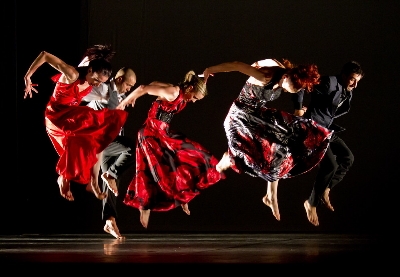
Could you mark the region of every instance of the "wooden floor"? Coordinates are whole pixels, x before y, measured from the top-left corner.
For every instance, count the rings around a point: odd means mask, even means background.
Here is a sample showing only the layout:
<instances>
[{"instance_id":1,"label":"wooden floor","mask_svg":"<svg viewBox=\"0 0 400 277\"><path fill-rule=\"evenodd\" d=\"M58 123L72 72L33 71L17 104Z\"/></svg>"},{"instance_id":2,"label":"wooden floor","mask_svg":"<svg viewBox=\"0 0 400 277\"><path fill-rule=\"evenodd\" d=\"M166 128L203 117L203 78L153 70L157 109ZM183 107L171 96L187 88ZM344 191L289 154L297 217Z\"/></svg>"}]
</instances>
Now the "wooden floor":
<instances>
[{"instance_id":1,"label":"wooden floor","mask_svg":"<svg viewBox=\"0 0 400 277\"><path fill-rule=\"evenodd\" d=\"M283 269L303 269L308 272L314 265L327 265L328 272L339 270L354 270L358 272L368 272L379 268L381 274L390 269L389 256L381 237L376 235L344 234L187 234L178 234L127 234L125 240L117 240L107 234L20 235L16 236L0 236L0 261L3 268L8 266L16 270L33 272L54 265L61 269L70 270L76 267L87 266L101 270L113 267L119 268L126 267L135 270L155 270L162 268L166 269L186 265L193 265L191 273L203 271L207 272L210 266L237 268L234 266L252 268L278 266Z\"/></svg>"}]
</instances>

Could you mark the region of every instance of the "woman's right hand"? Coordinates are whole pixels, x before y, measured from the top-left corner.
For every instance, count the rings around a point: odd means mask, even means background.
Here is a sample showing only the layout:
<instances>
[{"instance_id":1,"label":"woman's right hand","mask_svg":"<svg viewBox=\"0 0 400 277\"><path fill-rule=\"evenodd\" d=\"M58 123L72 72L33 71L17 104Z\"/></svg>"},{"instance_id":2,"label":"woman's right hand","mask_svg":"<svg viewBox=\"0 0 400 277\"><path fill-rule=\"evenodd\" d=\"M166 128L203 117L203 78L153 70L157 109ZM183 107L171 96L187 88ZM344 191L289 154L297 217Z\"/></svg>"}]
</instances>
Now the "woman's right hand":
<instances>
[{"instance_id":1,"label":"woman's right hand","mask_svg":"<svg viewBox=\"0 0 400 277\"><path fill-rule=\"evenodd\" d=\"M30 98L32 98L32 91L36 92L34 93L38 93L38 92L34 87L34 86L38 86L38 84L32 84L30 77L25 77L24 79L25 83L25 87L24 92L25 92L24 96L24 100L29 95Z\"/></svg>"}]
</instances>

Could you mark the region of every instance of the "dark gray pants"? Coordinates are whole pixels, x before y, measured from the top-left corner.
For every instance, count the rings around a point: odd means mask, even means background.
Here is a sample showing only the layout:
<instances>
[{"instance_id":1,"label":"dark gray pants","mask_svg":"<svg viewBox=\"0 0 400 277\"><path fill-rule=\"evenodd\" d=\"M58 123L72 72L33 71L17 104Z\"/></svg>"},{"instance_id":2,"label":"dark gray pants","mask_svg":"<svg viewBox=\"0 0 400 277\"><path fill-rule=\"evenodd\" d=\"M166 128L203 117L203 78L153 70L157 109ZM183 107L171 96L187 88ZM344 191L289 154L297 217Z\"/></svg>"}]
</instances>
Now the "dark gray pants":
<instances>
[{"instance_id":1,"label":"dark gray pants","mask_svg":"<svg viewBox=\"0 0 400 277\"><path fill-rule=\"evenodd\" d=\"M330 143L325 155L321 161L318 165L318 170L316 179L310 196L308 200L311 206L316 207L321 204L322 200L323 194L326 188L330 188L331 189L337 185L344 177L352 165L354 161L354 157L351 151L347 146L344 141L337 136L338 135L333 134L332 138L330 139Z\"/></svg>"}]
</instances>

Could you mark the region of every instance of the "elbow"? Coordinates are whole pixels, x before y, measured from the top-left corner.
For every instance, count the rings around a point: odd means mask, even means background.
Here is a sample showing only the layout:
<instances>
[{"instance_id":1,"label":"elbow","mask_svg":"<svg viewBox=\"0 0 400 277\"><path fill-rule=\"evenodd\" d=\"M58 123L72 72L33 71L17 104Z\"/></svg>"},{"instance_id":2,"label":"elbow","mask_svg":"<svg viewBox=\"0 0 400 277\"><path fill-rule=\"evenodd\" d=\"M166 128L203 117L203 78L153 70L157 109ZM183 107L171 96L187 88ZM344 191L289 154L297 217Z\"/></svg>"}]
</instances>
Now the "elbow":
<instances>
[{"instance_id":1,"label":"elbow","mask_svg":"<svg viewBox=\"0 0 400 277\"><path fill-rule=\"evenodd\" d=\"M46 59L47 56L48 58L49 53L45 51L41 51L39 55L39 57L42 57Z\"/></svg>"}]
</instances>

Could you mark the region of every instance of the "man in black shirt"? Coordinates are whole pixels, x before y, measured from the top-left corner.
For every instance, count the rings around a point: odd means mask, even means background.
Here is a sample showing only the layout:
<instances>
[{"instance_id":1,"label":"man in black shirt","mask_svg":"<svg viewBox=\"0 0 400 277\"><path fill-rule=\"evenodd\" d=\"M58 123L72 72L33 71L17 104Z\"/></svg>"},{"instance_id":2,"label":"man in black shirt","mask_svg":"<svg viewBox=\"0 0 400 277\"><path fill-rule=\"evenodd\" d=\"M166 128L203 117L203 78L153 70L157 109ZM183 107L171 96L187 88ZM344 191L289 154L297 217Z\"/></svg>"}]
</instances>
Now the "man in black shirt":
<instances>
[{"instance_id":1,"label":"man in black shirt","mask_svg":"<svg viewBox=\"0 0 400 277\"><path fill-rule=\"evenodd\" d=\"M351 151L342 139L338 137L337 133L346 130L338 125L333 124L334 119L349 112L353 91L357 86L359 81L363 78L364 74L359 63L354 61L350 61L343 66L339 75L321 77L321 83L316 85L311 93L310 103L308 108L302 106L304 93L302 90L296 95L295 108L295 114L312 119L322 126L334 131L330 140L330 144L325 155L318 166L318 170L311 194L304 204L308 220L314 225L318 227L319 223L316 210L317 206L322 203L331 210L335 210L330 202L329 195L330 190L342 180L354 161L354 157Z\"/></svg>"}]
</instances>

